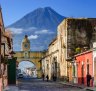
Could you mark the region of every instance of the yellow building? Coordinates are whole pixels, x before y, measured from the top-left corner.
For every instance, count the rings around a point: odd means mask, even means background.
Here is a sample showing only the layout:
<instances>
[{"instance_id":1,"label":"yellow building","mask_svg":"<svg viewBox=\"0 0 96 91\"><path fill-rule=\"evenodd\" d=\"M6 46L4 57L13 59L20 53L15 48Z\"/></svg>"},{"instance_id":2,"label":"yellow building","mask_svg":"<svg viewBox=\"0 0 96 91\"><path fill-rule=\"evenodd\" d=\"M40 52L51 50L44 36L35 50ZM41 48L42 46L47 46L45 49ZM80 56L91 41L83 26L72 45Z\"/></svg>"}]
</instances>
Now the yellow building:
<instances>
[{"instance_id":1,"label":"yellow building","mask_svg":"<svg viewBox=\"0 0 96 91\"><path fill-rule=\"evenodd\" d=\"M43 54L43 52L39 51L30 51L30 41L27 36L26 34L24 38L22 41L22 43L21 47L22 51L18 51L14 52L17 53L13 56L17 57L17 62L20 63L22 61L29 61L33 63L36 67L37 75L38 78L41 78L42 74L41 66L41 62L40 59L42 58ZM26 64L25 63L25 65L26 65Z\"/></svg>"}]
</instances>

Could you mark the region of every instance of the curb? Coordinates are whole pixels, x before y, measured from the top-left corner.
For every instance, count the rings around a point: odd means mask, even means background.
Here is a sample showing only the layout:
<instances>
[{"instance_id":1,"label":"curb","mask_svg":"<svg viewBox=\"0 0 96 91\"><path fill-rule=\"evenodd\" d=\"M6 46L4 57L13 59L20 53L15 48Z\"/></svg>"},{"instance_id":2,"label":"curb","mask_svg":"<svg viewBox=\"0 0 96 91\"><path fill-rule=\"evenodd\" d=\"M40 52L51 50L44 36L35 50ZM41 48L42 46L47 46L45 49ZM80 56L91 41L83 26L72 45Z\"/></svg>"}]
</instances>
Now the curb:
<instances>
[{"instance_id":1,"label":"curb","mask_svg":"<svg viewBox=\"0 0 96 91\"><path fill-rule=\"evenodd\" d=\"M88 91L94 91L96 90L86 89Z\"/></svg>"},{"instance_id":2,"label":"curb","mask_svg":"<svg viewBox=\"0 0 96 91\"><path fill-rule=\"evenodd\" d=\"M61 84L68 85L66 86L76 87L82 89L84 89L84 87L79 86L70 84L59 82Z\"/></svg>"},{"instance_id":3,"label":"curb","mask_svg":"<svg viewBox=\"0 0 96 91\"><path fill-rule=\"evenodd\" d=\"M87 88L86 90L89 91L94 91L96 90L90 89Z\"/></svg>"},{"instance_id":4,"label":"curb","mask_svg":"<svg viewBox=\"0 0 96 91\"><path fill-rule=\"evenodd\" d=\"M80 86L69 84L61 82L59 82L57 83L63 84L69 86L76 87L81 89L85 89L87 91L96 91L96 90L90 88L86 88L85 86L85 88Z\"/></svg>"}]
</instances>

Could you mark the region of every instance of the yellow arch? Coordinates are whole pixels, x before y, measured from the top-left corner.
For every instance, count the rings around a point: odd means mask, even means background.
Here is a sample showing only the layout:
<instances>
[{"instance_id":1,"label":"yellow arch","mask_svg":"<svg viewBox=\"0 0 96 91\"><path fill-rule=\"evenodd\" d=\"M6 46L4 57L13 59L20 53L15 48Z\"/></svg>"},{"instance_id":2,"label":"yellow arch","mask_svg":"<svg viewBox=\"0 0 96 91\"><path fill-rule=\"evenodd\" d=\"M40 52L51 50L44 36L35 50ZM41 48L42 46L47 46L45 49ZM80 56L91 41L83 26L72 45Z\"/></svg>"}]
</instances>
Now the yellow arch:
<instances>
[{"instance_id":1,"label":"yellow arch","mask_svg":"<svg viewBox=\"0 0 96 91\"><path fill-rule=\"evenodd\" d=\"M42 74L42 68L41 70L42 65L41 67L41 61L40 61L43 55L43 52L32 52L34 51L28 52L28 57L24 57L24 52L23 51L14 52L17 53L13 56L17 57L17 62L20 63L22 61L27 61L31 62L36 66L37 72L37 77L40 78L41 78ZM26 65L26 64L25 63L25 65Z\"/></svg>"}]
</instances>

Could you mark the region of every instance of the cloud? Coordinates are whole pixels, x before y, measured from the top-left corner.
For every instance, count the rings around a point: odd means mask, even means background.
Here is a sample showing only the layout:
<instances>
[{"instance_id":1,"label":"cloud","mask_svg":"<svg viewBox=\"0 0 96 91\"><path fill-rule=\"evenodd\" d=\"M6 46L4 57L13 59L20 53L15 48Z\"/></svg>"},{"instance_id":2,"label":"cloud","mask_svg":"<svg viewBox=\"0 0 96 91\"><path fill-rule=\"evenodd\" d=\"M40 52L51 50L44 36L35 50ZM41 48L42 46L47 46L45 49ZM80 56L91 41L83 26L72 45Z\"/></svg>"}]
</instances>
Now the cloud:
<instances>
[{"instance_id":1,"label":"cloud","mask_svg":"<svg viewBox=\"0 0 96 91\"><path fill-rule=\"evenodd\" d=\"M36 30L38 28L34 27L31 27L27 29L20 28L16 28L13 27L5 29L8 30L9 30L13 33L12 34L18 35L19 34L23 34L21 33L26 32L31 31L31 32Z\"/></svg>"},{"instance_id":2,"label":"cloud","mask_svg":"<svg viewBox=\"0 0 96 91\"><path fill-rule=\"evenodd\" d=\"M35 34L51 34L55 33L51 31L44 29L46 30L36 31Z\"/></svg>"},{"instance_id":3,"label":"cloud","mask_svg":"<svg viewBox=\"0 0 96 91\"><path fill-rule=\"evenodd\" d=\"M24 29L22 30L26 32L30 31L32 31L30 32L34 31L38 29L35 27L30 27L26 29Z\"/></svg>"},{"instance_id":4,"label":"cloud","mask_svg":"<svg viewBox=\"0 0 96 91\"><path fill-rule=\"evenodd\" d=\"M31 39L29 40L33 39L37 39L38 37L38 35L31 35L27 37L29 38L27 39Z\"/></svg>"},{"instance_id":5,"label":"cloud","mask_svg":"<svg viewBox=\"0 0 96 91\"><path fill-rule=\"evenodd\" d=\"M8 28L5 30L9 30L13 33L11 34L22 34L23 33L23 29L21 28Z\"/></svg>"},{"instance_id":6,"label":"cloud","mask_svg":"<svg viewBox=\"0 0 96 91\"><path fill-rule=\"evenodd\" d=\"M38 28L35 27L31 27L27 29L32 30L30 29L34 30Z\"/></svg>"}]
</instances>

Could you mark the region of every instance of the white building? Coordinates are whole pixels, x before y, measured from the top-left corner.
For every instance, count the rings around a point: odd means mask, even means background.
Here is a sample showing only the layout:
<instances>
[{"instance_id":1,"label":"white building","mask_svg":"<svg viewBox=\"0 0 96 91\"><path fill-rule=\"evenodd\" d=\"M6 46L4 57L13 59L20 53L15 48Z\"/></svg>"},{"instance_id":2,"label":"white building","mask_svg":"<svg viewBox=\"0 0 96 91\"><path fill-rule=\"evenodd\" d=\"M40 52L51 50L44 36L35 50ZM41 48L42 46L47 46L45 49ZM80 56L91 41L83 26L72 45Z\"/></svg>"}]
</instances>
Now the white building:
<instances>
[{"instance_id":1,"label":"white building","mask_svg":"<svg viewBox=\"0 0 96 91\"><path fill-rule=\"evenodd\" d=\"M45 77L48 73L49 79L52 79L53 74L56 75L57 79L59 77L59 73L60 73L59 69L59 65L58 54L58 43L57 36L49 45L48 49L43 59L42 60L42 68L43 72L45 75Z\"/></svg>"}]
</instances>

